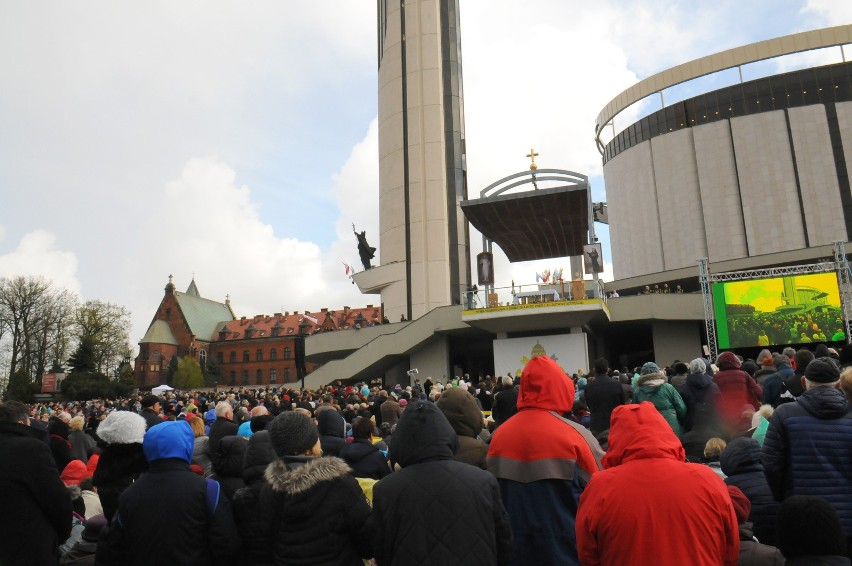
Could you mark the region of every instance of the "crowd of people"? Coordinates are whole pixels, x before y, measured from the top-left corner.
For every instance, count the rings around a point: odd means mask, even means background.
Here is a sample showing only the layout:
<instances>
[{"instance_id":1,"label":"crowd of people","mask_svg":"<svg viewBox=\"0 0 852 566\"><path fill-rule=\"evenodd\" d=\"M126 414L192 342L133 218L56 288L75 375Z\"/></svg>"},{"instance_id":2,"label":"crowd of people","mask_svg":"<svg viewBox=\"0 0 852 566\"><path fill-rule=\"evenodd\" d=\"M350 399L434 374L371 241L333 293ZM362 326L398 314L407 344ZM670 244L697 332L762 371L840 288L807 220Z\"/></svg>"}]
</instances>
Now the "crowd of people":
<instances>
[{"instance_id":1,"label":"crowd of people","mask_svg":"<svg viewBox=\"0 0 852 566\"><path fill-rule=\"evenodd\" d=\"M844 329L843 315L840 309L824 307L804 313L754 313L729 316L727 321L730 344L742 347L767 346L771 344L804 344L845 341L846 337Z\"/></svg>"},{"instance_id":2,"label":"crowd of people","mask_svg":"<svg viewBox=\"0 0 852 566\"><path fill-rule=\"evenodd\" d=\"M595 360L588 375L569 375L548 356L532 357L519 377L456 378L447 383L417 380L410 386L331 385L315 391L285 387L143 394L128 399L0 405L0 487L6 496L7 512L0 515L0 564L366 564L850 564L852 526L852 366L852 349L837 352L821 344L814 349L764 351L753 361L723 351L717 358L613 370L606 359Z\"/></svg>"}]
</instances>

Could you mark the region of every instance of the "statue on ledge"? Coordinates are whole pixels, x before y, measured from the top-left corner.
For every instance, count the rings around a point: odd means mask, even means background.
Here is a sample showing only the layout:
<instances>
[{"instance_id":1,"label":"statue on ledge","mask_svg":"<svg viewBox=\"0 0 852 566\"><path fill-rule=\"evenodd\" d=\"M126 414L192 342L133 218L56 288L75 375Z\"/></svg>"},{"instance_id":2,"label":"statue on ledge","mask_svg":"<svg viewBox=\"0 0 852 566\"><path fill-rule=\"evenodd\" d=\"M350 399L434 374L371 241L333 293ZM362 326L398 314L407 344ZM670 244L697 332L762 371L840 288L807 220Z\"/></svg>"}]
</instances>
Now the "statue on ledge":
<instances>
[{"instance_id":1,"label":"statue on ledge","mask_svg":"<svg viewBox=\"0 0 852 566\"><path fill-rule=\"evenodd\" d=\"M370 247L367 241L365 230L359 233L355 230L355 226L353 222L353 232L356 236L358 243L358 250L362 264L365 270L368 270L372 268L371 261L375 254L376 248Z\"/></svg>"}]
</instances>

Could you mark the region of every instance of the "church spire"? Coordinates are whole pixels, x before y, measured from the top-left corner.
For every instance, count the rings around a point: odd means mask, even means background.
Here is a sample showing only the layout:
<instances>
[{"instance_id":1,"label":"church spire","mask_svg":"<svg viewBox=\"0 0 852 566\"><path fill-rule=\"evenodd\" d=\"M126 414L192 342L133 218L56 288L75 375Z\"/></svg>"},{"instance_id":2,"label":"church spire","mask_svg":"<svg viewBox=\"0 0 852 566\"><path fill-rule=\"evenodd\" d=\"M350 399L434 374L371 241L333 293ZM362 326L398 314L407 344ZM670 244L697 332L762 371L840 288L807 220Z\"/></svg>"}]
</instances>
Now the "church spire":
<instances>
[{"instance_id":1,"label":"church spire","mask_svg":"<svg viewBox=\"0 0 852 566\"><path fill-rule=\"evenodd\" d=\"M200 298L200 294L198 290L195 282L193 277L192 281L187 289L185 294L193 296L198 297Z\"/></svg>"}]
</instances>

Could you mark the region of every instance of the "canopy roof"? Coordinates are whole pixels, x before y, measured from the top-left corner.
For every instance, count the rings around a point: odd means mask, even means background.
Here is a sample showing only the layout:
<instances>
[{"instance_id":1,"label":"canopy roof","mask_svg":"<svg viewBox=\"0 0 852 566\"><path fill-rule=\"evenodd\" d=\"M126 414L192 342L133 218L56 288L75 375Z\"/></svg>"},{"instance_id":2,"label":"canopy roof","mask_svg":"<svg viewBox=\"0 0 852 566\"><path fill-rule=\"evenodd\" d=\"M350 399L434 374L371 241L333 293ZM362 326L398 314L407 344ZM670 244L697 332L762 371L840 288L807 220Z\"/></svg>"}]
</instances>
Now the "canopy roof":
<instances>
[{"instance_id":1,"label":"canopy roof","mask_svg":"<svg viewBox=\"0 0 852 566\"><path fill-rule=\"evenodd\" d=\"M543 170L536 172L536 184L545 181L568 181L573 184L548 188L528 190L521 192L505 193L510 189L523 184L533 184L532 172L524 172L507 177L483 190L481 198L462 202L461 207L471 224L487 238L498 245L512 262L526 261L559 257L583 255L583 245L587 243L589 224L589 203L588 184L585 176L559 170ZM531 177L525 180L512 182L501 188L497 187L519 177Z\"/></svg>"}]
</instances>

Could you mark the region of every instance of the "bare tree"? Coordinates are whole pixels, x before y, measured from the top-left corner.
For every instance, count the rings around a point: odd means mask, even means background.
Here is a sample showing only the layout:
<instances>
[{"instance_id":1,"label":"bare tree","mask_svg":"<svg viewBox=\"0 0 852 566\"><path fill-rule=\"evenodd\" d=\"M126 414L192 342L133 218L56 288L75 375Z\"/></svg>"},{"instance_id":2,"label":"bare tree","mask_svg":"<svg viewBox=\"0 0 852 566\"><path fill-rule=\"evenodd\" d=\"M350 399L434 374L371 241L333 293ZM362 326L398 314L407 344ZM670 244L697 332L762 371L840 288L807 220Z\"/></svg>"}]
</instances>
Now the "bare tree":
<instances>
[{"instance_id":1,"label":"bare tree","mask_svg":"<svg viewBox=\"0 0 852 566\"><path fill-rule=\"evenodd\" d=\"M0 278L0 345L5 353L4 374L11 375L18 371L23 371L32 379L39 379L53 359L65 359L69 345L69 330L78 301L74 294L64 289L56 289L51 282L41 277L17 276L8 278Z\"/></svg>"},{"instance_id":2,"label":"bare tree","mask_svg":"<svg viewBox=\"0 0 852 566\"><path fill-rule=\"evenodd\" d=\"M88 301L81 306L77 308L75 316L75 327L78 339L88 336L94 341L96 370L100 373L111 375L124 358L131 355L132 349L129 344L130 313L125 307L102 301Z\"/></svg>"}]
</instances>

